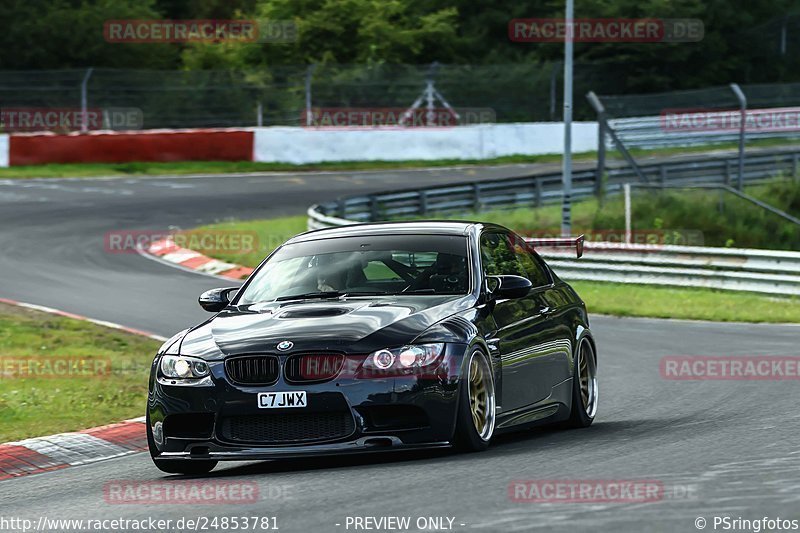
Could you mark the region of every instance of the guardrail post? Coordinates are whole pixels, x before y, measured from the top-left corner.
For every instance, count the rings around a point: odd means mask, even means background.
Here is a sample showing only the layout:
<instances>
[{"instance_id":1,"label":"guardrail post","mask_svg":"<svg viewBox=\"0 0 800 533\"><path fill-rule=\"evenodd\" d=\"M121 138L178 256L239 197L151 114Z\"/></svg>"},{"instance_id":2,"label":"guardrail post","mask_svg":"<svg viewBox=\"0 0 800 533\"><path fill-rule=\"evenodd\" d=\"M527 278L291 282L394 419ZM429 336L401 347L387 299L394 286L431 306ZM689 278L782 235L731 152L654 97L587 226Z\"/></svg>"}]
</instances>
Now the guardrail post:
<instances>
[{"instance_id":1,"label":"guardrail post","mask_svg":"<svg viewBox=\"0 0 800 533\"><path fill-rule=\"evenodd\" d=\"M792 156L792 167L791 171L792 177L795 180L799 179L798 178L798 155L799 154L795 153Z\"/></svg>"},{"instance_id":2,"label":"guardrail post","mask_svg":"<svg viewBox=\"0 0 800 533\"><path fill-rule=\"evenodd\" d=\"M725 160L724 185L725 184L726 186L730 186L731 180L731 163L729 160Z\"/></svg>"},{"instance_id":3,"label":"guardrail post","mask_svg":"<svg viewBox=\"0 0 800 533\"><path fill-rule=\"evenodd\" d=\"M378 221L378 202L376 196L373 195L369 197L370 215L370 222L374 222Z\"/></svg>"},{"instance_id":4,"label":"guardrail post","mask_svg":"<svg viewBox=\"0 0 800 533\"><path fill-rule=\"evenodd\" d=\"M337 217L342 218L346 218L346 202L345 198L339 198L337 202Z\"/></svg>"},{"instance_id":5,"label":"guardrail post","mask_svg":"<svg viewBox=\"0 0 800 533\"><path fill-rule=\"evenodd\" d=\"M473 208L475 211L479 211L481 207L481 194L480 183L473 183L473 192L474 196L473 201Z\"/></svg>"},{"instance_id":6,"label":"guardrail post","mask_svg":"<svg viewBox=\"0 0 800 533\"><path fill-rule=\"evenodd\" d=\"M597 114L598 118L598 122L603 122L608 133L614 144L630 167L636 174L640 182L644 183L648 183L648 179L642 172L635 160L625 146L614 130L609 124L607 120L605 109L598 97L592 90L586 96L587 100Z\"/></svg>"},{"instance_id":7,"label":"guardrail post","mask_svg":"<svg viewBox=\"0 0 800 533\"><path fill-rule=\"evenodd\" d=\"M538 176L535 180L535 203L536 207L541 207L542 203L542 180Z\"/></svg>"},{"instance_id":8,"label":"guardrail post","mask_svg":"<svg viewBox=\"0 0 800 533\"><path fill-rule=\"evenodd\" d=\"M424 216L427 215L428 209L428 202L427 191L423 189L419 191L419 213Z\"/></svg>"},{"instance_id":9,"label":"guardrail post","mask_svg":"<svg viewBox=\"0 0 800 533\"><path fill-rule=\"evenodd\" d=\"M668 170L664 164L661 164L659 167L660 171L659 176L659 183L661 188L663 189L665 185L667 178L667 174Z\"/></svg>"},{"instance_id":10,"label":"guardrail post","mask_svg":"<svg viewBox=\"0 0 800 533\"><path fill-rule=\"evenodd\" d=\"M746 126L747 102L746 97L737 83L731 83L730 87L739 102L741 115L740 121L739 144L739 163L737 187L740 192L743 188L744 170L745 130Z\"/></svg>"}]
</instances>

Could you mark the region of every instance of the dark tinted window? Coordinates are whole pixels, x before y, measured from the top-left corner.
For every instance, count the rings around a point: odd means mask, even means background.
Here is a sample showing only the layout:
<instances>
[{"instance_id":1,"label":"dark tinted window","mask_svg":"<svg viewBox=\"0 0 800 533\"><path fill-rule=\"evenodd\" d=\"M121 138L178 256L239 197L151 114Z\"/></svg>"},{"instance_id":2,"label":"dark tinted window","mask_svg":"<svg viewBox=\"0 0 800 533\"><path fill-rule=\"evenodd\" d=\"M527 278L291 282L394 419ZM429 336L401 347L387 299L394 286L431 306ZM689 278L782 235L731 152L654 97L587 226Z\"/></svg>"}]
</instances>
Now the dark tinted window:
<instances>
[{"instance_id":1,"label":"dark tinted window","mask_svg":"<svg viewBox=\"0 0 800 533\"><path fill-rule=\"evenodd\" d=\"M530 248L530 245L520 238L511 237L514 239L513 246L516 257L521 264L526 273L526 277L532 282L533 287L549 286L552 282L549 274L541 260Z\"/></svg>"},{"instance_id":2,"label":"dark tinted window","mask_svg":"<svg viewBox=\"0 0 800 533\"><path fill-rule=\"evenodd\" d=\"M481 254L485 275L516 275L528 278L535 287L545 286L551 283L550 277L540 259L531 252L524 240L513 235L501 233L485 233L481 239Z\"/></svg>"},{"instance_id":3,"label":"dark tinted window","mask_svg":"<svg viewBox=\"0 0 800 533\"><path fill-rule=\"evenodd\" d=\"M389 294L465 294L469 288L469 272L467 260L467 237L440 235L398 235L385 236L342 237L289 244L278 250L256 274L236 303L244 305L318 292Z\"/></svg>"},{"instance_id":4,"label":"dark tinted window","mask_svg":"<svg viewBox=\"0 0 800 533\"><path fill-rule=\"evenodd\" d=\"M484 233L481 238L481 257L485 275L511 275L526 276L526 273L517 258L515 252L507 235L500 233Z\"/></svg>"}]
</instances>

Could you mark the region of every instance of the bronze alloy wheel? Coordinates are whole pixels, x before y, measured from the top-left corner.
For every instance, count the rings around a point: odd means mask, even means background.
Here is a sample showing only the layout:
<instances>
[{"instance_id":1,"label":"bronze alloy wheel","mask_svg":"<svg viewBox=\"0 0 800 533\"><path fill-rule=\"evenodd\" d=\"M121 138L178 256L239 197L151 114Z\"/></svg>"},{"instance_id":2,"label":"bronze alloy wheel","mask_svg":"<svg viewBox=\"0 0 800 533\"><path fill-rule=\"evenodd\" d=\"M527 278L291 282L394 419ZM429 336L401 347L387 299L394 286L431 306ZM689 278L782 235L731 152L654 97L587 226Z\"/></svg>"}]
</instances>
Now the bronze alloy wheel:
<instances>
[{"instance_id":1,"label":"bronze alloy wheel","mask_svg":"<svg viewBox=\"0 0 800 533\"><path fill-rule=\"evenodd\" d=\"M493 377L486 358L475 352L470 360L469 371L469 392L470 410L474 427L479 437L484 441L490 440L494 430L495 418L495 397Z\"/></svg>"},{"instance_id":2,"label":"bronze alloy wheel","mask_svg":"<svg viewBox=\"0 0 800 533\"><path fill-rule=\"evenodd\" d=\"M593 418L596 414L598 399L598 387L596 375L596 364L594 352L590 342L583 340L579 351L578 372L580 383L580 393L582 404L584 411L588 417Z\"/></svg>"}]
</instances>

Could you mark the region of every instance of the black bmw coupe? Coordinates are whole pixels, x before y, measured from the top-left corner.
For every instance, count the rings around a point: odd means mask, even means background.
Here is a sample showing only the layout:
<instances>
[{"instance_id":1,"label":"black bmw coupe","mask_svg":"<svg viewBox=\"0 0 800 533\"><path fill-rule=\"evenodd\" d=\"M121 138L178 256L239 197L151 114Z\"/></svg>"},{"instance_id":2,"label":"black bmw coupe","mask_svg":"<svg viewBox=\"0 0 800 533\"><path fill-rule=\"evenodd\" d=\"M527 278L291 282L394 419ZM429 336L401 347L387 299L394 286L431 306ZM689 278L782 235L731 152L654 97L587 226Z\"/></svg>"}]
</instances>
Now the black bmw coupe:
<instances>
[{"instance_id":1,"label":"black bmw coupe","mask_svg":"<svg viewBox=\"0 0 800 533\"><path fill-rule=\"evenodd\" d=\"M200 325L177 334L163 345L152 363L146 424L150 451L156 466L165 472L195 474L208 472L221 460L247 460L443 446L475 451L486 449L494 434L558 421L569 427L588 427L596 415L598 395L596 351L584 303L570 286L558 278L536 252L532 244L504 227L490 224L446 221L367 224L312 231L296 236L274 251L240 288L215 289L200 296L201 307L217 314ZM582 248L582 239L565 242Z\"/></svg>"}]
</instances>

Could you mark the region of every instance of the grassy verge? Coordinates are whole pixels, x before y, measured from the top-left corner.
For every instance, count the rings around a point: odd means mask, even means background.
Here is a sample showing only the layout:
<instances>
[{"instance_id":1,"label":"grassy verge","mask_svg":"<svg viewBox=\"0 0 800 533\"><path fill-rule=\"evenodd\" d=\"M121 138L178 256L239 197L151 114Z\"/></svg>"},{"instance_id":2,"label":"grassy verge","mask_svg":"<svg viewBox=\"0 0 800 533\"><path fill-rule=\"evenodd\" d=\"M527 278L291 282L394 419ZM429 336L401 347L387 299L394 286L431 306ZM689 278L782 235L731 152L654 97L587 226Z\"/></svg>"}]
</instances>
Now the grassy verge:
<instances>
[{"instance_id":1,"label":"grassy verge","mask_svg":"<svg viewBox=\"0 0 800 533\"><path fill-rule=\"evenodd\" d=\"M212 234L217 231L223 234L229 232L237 234L248 235L256 234L256 248L248 253L241 253L237 250L233 251L222 249L213 251L198 249L201 253L229 262L246 266L255 267L273 250L290 238L307 230L307 216L299 215L272 219L221 223L203 226L193 229L192 233L202 233L207 231Z\"/></svg>"},{"instance_id":2,"label":"grassy verge","mask_svg":"<svg viewBox=\"0 0 800 533\"><path fill-rule=\"evenodd\" d=\"M661 239L647 242L726 247L760 248L789 250L800 250L800 232L797 225L735 196L721 191L688 190L647 191L634 188L632 195L632 229L638 238ZM594 198L574 203L572 212L573 234L585 233L591 240L610 240L621 237L625 227L623 198L618 195L607 197L603 203ZM501 224L524 234L556 234L560 233L561 205L550 205L540 208L488 211L466 215L467 218ZM746 192L796 217L800 217L800 181L776 180L765 184L747 187ZM447 215L442 218L463 219L465 214ZM605 239L606 232L612 236Z\"/></svg>"},{"instance_id":3,"label":"grassy verge","mask_svg":"<svg viewBox=\"0 0 800 533\"><path fill-rule=\"evenodd\" d=\"M30 437L77 430L140 416L144 413L147 394L147 382L150 363L159 343L150 339L76 320L0 304L0 443ZM70 376L65 368L72 368Z\"/></svg>"},{"instance_id":4,"label":"grassy verge","mask_svg":"<svg viewBox=\"0 0 800 533\"><path fill-rule=\"evenodd\" d=\"M0 168L0 179L50 178L59 177L95 177L99 176L122 177L156 175L218 174L233 173L283 171L300 172L327 171L370 170L457 166L480 166L510 164L555 163L561 161L561 154L547 154L534 156L514 155L485 160L463 160L459 159L396 161L350 161L295 165L284 163L262 163L245 161L235 162L209 161L108 163L54 164ZM636 149L630 150L634 157L668 156L738 148L736 143L721 143L698 146L684 147L670 147L650 150ZM748 147L762 147L793 146L800 142L784 139L762 139L748 142ZM573 154L575 162L596 161L596 151ZM609 160L618 155L613 151L608 154Z\"/></svg>"},{"instance_id":5,"label":"grassy verge","mask_svg":"<svg viewBox=\"0 0 800 533\"><path fill-rule=\"evenodd\" d=\"M671 318L734 322L800 323L800 298L794 297L779 298L746 293L697 288L679 288L598 282L576 281L570 283L585 301L589 312L619 316L634 316L658 318Z\"/></svg>"},{"instance_id":6,"label":"grassy verge","mask_svg":"<svg viewBox=\"0 0 800 533\"><path fill-rule=\"evenodd\" d=\"M560 155L544 155L540 156L509 156L486 160L463 160L451 159L431 161L420 160L408 161L358 161L309 164L264 163L244 161L236 162L212 161L162 162L137 162L112 164L94 163L54 164L0 168L0 179L50 178L67 177L95 177L100 176L121 177L159 175L215 174L290 171L295 172L370 170L457 166L482 166L491 165L556 162L560 161ZM594 153L588 154L576 154L576 161L589 161L594 159Z\"/></svg>"}]
</instances>

